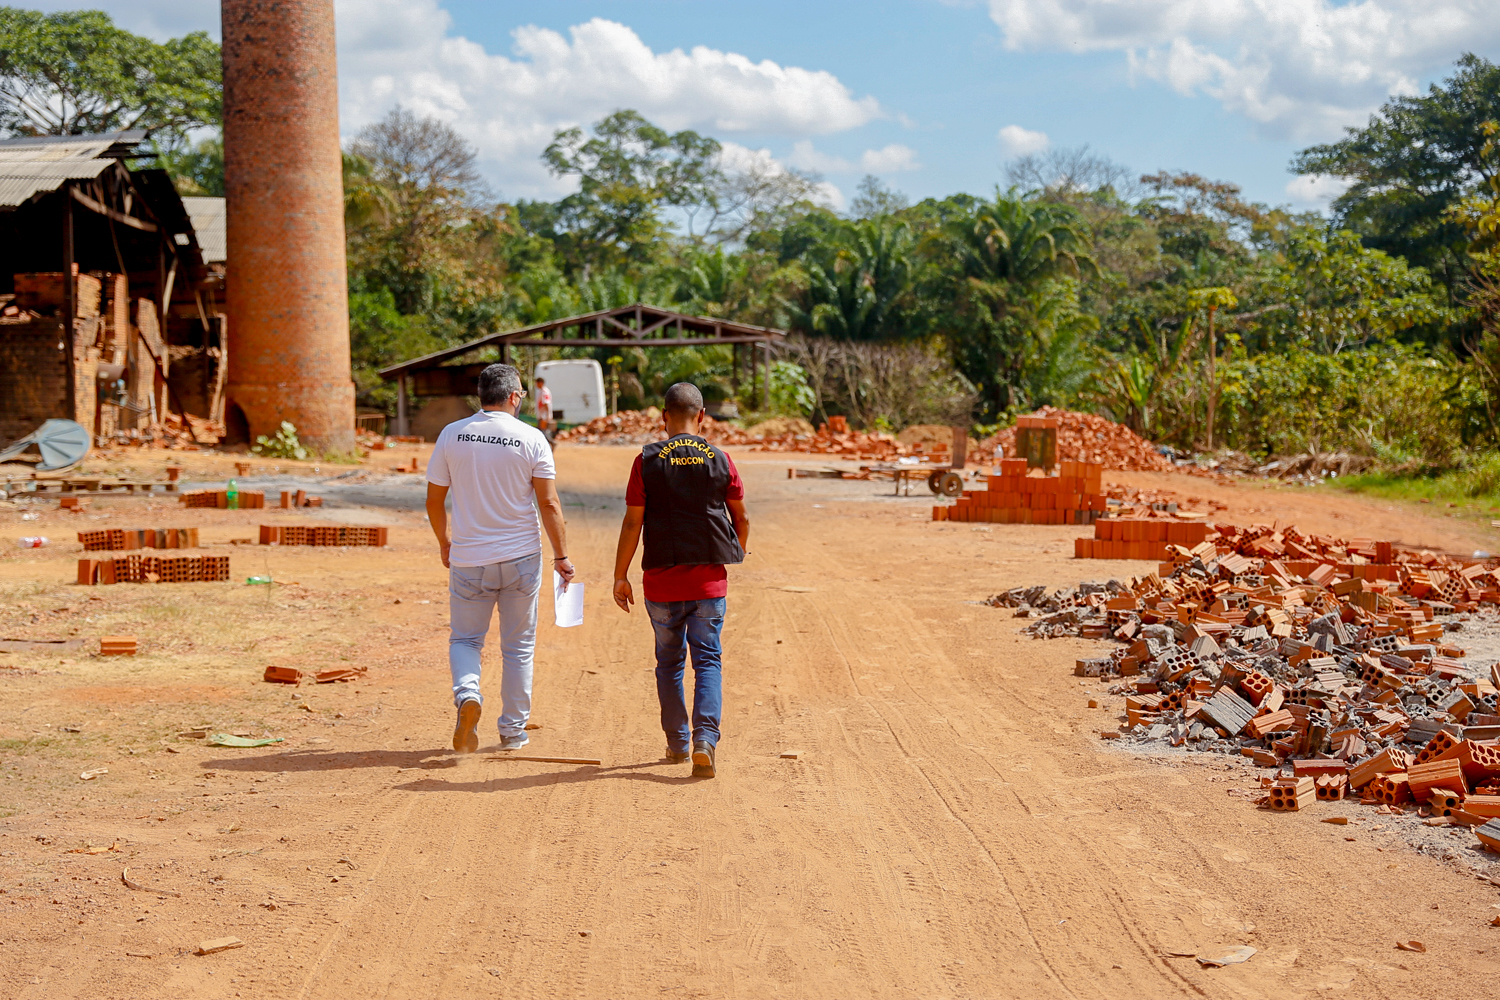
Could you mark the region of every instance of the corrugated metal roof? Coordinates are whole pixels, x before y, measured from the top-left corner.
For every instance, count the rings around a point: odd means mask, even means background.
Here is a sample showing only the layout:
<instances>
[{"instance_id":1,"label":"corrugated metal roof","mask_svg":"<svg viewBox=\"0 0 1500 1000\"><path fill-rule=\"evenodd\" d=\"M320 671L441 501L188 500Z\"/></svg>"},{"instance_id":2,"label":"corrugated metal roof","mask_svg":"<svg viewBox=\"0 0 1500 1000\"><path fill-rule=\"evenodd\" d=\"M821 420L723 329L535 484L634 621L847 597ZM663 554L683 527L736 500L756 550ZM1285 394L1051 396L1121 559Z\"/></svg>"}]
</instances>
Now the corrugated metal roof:
<instances>
[{"instance_id":1,"label":"corrugated metal roof","mask_svg":"<svg viewBox=\"0 0 1500 1000\"><path fill-rule=\"evenodd\" d=\"M133 148L143 135L139 131L90 136L23 137L0 141L0 207L19 206L38 193L55 190L68 179L94 179L110 167L122 148Z\"/></svg>"},{"instance_id":2,"label":"corrugated metal roof","mask_svg":"<svg viewBox=\"0 0 1500 1000\"><path fill-rule=\"evenodd\" d=\"M225 199L217 197L183 197L182 201L191 219L200 249L205 263L225 262L227 258L227 240Z\"/></svg>"}]
</instances>

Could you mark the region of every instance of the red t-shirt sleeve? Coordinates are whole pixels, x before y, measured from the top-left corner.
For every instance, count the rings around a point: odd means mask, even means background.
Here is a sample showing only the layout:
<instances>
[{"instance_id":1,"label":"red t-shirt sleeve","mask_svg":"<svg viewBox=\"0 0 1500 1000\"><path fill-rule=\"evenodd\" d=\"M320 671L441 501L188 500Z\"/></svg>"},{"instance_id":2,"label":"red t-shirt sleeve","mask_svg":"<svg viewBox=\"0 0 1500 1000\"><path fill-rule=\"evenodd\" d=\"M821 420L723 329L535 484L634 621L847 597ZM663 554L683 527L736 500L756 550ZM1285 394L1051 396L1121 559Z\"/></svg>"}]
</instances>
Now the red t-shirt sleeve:
<instances>
[{"instance_id":1,"label":"red t-shirt sleeve","mask_svg":"<svg viewBox=\"0 0 1500 1000\"><path fill-rule=\"evenodd\" d=\"M744 486L736 467L726 452L725 457L730 469L730 480L727 487L725 496L725 500L744 500Z\"/></svg>"},{"instance_id":2,"label":"red t-shirt sleeve","mask_svg":"<svg viewBox=\"0 0 1500 1000\"><path fill-rule=\"evenodd\" d=\"M638 454L635 458L627 485L626 500L627 506L642 507L646 506L646 496L642 474L642 456Z\"/></svg>"}]
</instances>

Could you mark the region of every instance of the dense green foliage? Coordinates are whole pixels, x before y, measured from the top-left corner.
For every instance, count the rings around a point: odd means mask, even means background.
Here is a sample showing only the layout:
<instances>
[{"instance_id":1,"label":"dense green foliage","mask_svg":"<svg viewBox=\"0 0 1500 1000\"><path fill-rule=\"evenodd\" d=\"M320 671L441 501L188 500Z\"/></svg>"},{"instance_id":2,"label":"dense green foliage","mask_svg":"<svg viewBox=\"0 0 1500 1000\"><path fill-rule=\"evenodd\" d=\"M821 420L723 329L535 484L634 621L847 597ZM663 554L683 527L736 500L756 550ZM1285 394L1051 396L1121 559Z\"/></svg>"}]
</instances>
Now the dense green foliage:
<instances>
[{"instance_id":1,"label":"dense green foliage","mask_svg":"<svg viewBox=\"0 0 1500 1000\"><path fill-rule=\"evenodd\" d=\"M78 11L47 14L0 6L0 131L21 135L80 135L139 129L149 130L163 146L179 142L194 128L219 125L222 109L219 47L201 30L160 44L117 28L103 11Z\"/></svg>"}]
</instances>

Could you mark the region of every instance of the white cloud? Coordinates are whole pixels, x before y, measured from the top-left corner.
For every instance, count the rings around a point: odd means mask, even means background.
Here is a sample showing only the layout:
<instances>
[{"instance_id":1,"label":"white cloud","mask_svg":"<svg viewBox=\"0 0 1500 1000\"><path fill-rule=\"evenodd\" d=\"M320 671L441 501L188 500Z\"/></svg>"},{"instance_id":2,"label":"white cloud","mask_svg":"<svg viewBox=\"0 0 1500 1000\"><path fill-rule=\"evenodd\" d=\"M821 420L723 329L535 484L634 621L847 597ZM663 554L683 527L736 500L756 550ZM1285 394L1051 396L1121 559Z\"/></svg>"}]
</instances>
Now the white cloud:
<instances>
[{"instance_id":1,"label":"white cloud","mask_svg":"<svg viewBox=\"0 0 1500 1000\"><path fill-rule=\"evenodd\" d=\"M1321 210L1326 209L1330 202L1339 196L1351 186L1351 181L1343 178L1325 175L1302 175L1294 178L1286 184L1284 191L1292 200L1296 207Z\"/></svg>"},{"instance_id":2,"label":"white cloud","mask_svg":"<svg viewBox=\"0 0 1500 1000\"><path fill-rule=\"evenodd\" d=\"M999 129L998 138L1003 152L1010 157L1018 157L1041 152L1047 149L1051 143L1046 132L1029 130L1015 124L1011 124Z\"/></svg>"},{"instance_id":3,"label":"white cloud","mask_svg":"<svg viewBox=\"0 0 1500 1000\"><path fill-rule=\"evenodd\" d=\"M1490 49L1500 43L1500 18L1492 0L1091 0L990 0L990 12L1010 49L1124 53L1133 76L1162 83L1185 95L1202 93L1275 132L1303 139L1330 137L1347 125L1358 124L1389 95L1414 91L1419 78L1442 72L1462 52Z\"/></svg>"},{"instance_id":4,"label":"white cloud","mask_svg":"<svg viewBox=\"0 0 1500 1000\"><path fill-rule=\"evenodd\" d=\"M787 171L787 166L773 155L768 148L753 149L731 141L724 141L718 164L726 171L737 173L755 173L773 176ZM838 186L826 181L821 181L814 185L817 193L816 199L836 211L842 211L846 205L846 198Z\"/></svg>"},{"instance_id":5,"label":"white cloud","mask_svg":"<svg viewBox=\"0 0 1500 1000\"><path fill-rule=\"evenodd\" d=\"M337 0L342 118L346 134L379 117L396 103L451 123L476 144L505 196L553 196L568 186L547 174L536 158L558 128L588 124L619 108L633 108L667 129L695 128L713 134L752 132L805 136L832 133L863 125L883 113L874 97L857 97L829 72L784 66L702 46L656 53L626 26L600 17L570 28L567 35L530 25L515 30L512 55L491 54L479 44L450 33L451 20L436 0Z\"/></svg>"},{"instance_id":6,"label":"white cloud","mask_svg":"<svg viewBox=\"0 0 1500 1000\"><path fill-rule=\"evenodd\" d=\"M800 140L794 144L792 152L787 158L787 162L798 169L820 173L847 173L857 168L848 160L834 154L825 153L815 148L811 140Z\"/></svg>"},{"instance_id":7,"label":"white cloud","mask_svg":"<svg viewBox=\"0 0 1500 1000\"><path fill-rule=\"evenodd\" d=\"M867 150L862 154L860 162L861 169L872 174L880 174L920 170L922 165L917 161L917 152L908 146L892 143L878 150L873 149Z\"/></svg>"}]
</instances>

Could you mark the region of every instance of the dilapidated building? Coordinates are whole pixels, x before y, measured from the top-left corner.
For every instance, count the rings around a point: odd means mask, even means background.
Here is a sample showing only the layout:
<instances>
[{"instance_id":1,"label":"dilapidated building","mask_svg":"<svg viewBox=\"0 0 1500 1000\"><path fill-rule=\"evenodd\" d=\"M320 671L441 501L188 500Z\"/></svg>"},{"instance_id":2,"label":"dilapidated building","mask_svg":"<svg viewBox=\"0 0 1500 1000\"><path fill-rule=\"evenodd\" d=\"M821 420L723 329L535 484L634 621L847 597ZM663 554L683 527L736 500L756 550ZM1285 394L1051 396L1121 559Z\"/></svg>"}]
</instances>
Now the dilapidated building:
<instances>
[{"instance_id":1,"label":"dilapidated building","mask_svg":"<svg viewBox=\"0 0 1500 1000\"><path fill-rule=\"evenodd\" d=\"M228 341L224 312L223 199L181 199L164 169L130 169L127 162L140 156L144 132L124 132L105 135L20 138L0 141L0 443L25 435L51 417L76 419L100 439L131 438L174 415L222 422Z\"/></svg>"}]
</instances>

